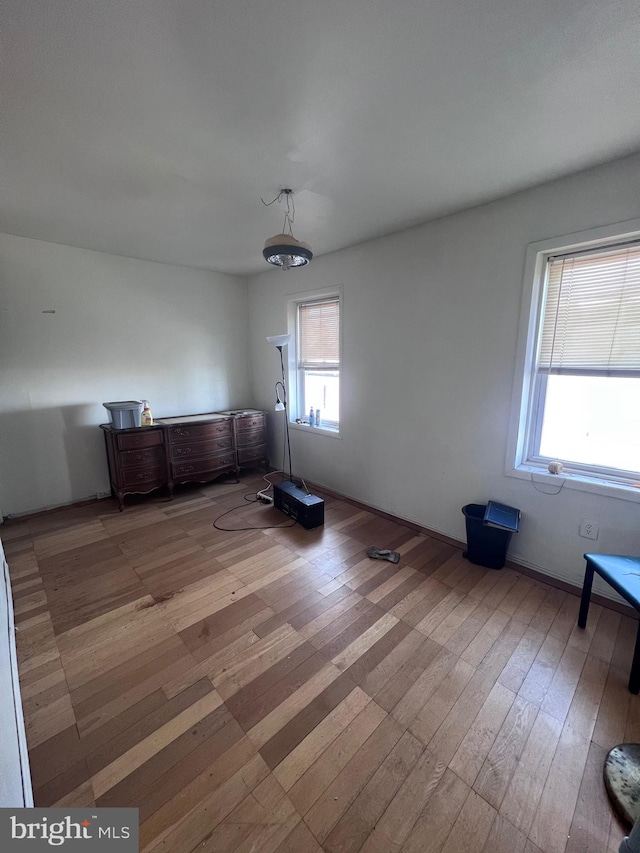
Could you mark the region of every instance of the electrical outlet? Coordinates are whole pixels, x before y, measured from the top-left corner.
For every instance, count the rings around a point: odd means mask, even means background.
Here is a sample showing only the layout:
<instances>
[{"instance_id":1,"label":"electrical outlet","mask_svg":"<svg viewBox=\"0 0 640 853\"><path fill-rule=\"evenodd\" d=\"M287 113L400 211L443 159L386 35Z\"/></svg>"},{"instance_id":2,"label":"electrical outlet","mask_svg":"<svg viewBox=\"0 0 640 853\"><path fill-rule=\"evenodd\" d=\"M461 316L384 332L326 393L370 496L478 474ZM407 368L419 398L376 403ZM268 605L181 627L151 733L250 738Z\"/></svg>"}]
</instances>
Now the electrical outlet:
<instances>
[{"instance_id":1,"label":"electrical outlet","mask_svg":"<svg viewBox=\"0 0 640 853\"><path fill-rule=\"evenodd\" d=\"M584 538L594 540L598 540L599 527L598 523L584 519L581 522L579 530L579 535Z\"/></svg>"}]
</instances>

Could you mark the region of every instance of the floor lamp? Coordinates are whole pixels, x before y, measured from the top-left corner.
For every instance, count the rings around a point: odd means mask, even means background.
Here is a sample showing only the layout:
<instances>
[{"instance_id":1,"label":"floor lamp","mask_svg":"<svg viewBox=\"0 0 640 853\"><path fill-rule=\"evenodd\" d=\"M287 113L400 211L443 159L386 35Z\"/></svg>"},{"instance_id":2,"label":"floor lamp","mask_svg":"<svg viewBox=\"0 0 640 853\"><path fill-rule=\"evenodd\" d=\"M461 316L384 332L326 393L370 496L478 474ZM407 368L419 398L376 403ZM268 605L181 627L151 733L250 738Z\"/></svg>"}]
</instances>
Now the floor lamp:
<instances>
[{"instance_id":1,"label":"floor lamp","mask_svg":"<svg viewBox=\"0 0 640 853\"><path fill-rule=\"evenodd\" d=\"M289 476L289 480L293 483L292 470L289 425L288 404L286 383L283 354L283 347L289 345L291 338L290 334L269 336L266 338L267 342L275 346L278 350L280 355L281 371L281 379L275 383L276 398L275 411L284 411L285 415L285 431L288 456Z\"/></svg>"}]
</instances>

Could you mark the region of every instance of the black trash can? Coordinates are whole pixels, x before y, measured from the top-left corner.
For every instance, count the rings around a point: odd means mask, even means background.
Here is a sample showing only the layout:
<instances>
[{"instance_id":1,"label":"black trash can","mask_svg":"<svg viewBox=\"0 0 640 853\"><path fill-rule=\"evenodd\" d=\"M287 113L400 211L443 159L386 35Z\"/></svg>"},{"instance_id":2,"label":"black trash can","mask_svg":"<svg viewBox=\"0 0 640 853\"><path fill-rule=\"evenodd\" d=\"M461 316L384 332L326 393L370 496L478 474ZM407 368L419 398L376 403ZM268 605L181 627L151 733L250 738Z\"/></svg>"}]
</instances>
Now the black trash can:
<instances>
[{"instance_id":1,"label":"black trash can","mask_svg":"<svg viewBox=\"0 0 640 853\"><path fill-rule=\"evenodd\" d=\"M470 504L462 508L466 523L467 541L467 549L463 554L470 562L487 568L500 569L504 567L506 560L506 554L513 531L505 530L490 526L484 523L484 519L487 505Z\"/></svg>"}]
</instances>

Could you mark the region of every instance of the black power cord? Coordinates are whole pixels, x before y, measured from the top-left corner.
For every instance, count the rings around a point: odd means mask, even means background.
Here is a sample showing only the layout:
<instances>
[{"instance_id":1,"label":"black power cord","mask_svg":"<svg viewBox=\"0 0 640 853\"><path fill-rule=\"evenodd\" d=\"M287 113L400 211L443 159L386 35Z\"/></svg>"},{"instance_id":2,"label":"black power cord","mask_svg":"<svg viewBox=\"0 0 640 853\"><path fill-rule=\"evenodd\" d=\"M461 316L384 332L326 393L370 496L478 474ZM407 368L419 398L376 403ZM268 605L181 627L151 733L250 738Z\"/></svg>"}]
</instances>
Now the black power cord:
<instances>
[{"instance_id":1,"label":"black power cord","mask_svg":"<svg viewBox=\"0 0 640 853\"><path fill-rule=\"evenodd\" d=\"M250 526L234 528L225 528L220 526L218 522L227 515L234 511L246 508L246 504L234 506L217 517L213 523L213 528L226 532L235 532L284 528L293 527L298 523L295 519L290 523L277 525L255 526ZM248 503L263 503L255 496L255 492L244 495L244 500Z\"/></svg>"}]
</instances>

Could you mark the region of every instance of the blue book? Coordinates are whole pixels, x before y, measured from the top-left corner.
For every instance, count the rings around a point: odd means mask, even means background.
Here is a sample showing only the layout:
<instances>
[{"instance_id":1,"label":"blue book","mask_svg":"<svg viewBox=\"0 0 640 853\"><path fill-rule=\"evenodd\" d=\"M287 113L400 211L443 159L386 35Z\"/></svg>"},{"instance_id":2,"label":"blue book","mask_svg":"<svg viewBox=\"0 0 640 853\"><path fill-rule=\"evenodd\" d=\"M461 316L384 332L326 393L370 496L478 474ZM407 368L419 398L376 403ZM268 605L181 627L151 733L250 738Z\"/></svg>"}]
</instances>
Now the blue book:
<instances>
[{"instance_id":1,"label":"blue book","mask_svg":"<svg viewBox=\"0 0 640 853\"><path fill-rule=\"evenodd\" d=\"M519 532L521 512L519 509L493 501L489 501L485 512L483 521L486 525L514 532Z\"/></svg>"}]
</instances>

